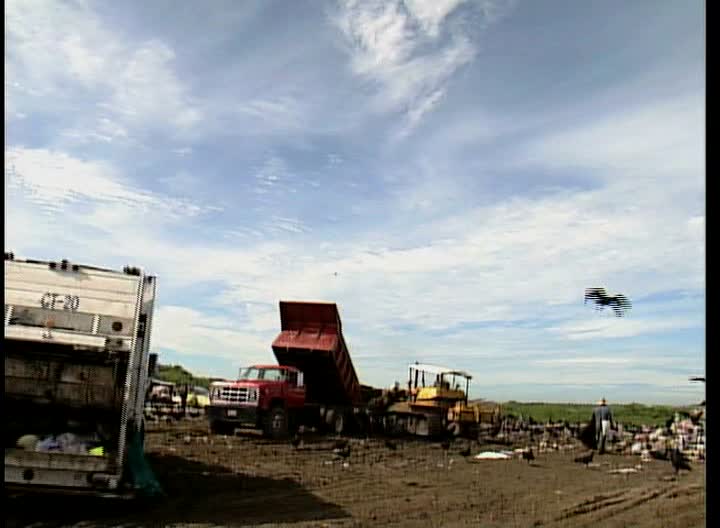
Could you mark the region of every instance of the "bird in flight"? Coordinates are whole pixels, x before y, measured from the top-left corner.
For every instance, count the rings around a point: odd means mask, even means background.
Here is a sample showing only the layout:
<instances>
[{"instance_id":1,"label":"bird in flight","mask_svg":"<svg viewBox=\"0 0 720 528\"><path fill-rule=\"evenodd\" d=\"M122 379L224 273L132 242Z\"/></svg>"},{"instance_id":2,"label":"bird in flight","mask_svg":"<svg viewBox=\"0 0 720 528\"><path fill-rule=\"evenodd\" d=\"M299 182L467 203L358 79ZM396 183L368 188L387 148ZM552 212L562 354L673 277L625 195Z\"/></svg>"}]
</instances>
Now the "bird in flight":
<instances>
[{"instance_id":1,"label":"bird in flight","mask_svg":"<svg viewBox=\"0 0 720 528\"><path fill-rule=\"evenodd\" d=\"M585 305L589 301L595 302L595 310L602 310L606 307L611 307L617 317L623 317L626 311L631 309L632 305L629 299L621 294L609 295L604 288L587 288L585 291Z\"/></svg>"}]
</instances>

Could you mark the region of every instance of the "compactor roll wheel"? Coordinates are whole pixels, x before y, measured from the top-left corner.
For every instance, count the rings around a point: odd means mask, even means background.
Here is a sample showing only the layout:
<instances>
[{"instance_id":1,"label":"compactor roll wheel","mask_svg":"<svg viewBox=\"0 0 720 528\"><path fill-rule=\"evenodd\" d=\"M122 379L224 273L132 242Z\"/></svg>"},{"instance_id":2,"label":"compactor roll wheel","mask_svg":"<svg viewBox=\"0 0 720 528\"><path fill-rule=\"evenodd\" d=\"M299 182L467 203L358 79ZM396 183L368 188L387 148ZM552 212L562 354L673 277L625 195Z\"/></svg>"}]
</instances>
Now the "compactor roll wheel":
<instances>
[{"instance_id":1,"label":"compactor roll wheel","mask_svg":"<svg viewBox=\"0 0 720 528\"><path fill-rule=\"evenodd\" d=\"M447 428L447 432L452 436L457 438L457 437L461 436L462 430L462 429L461 425L455 422L452 422L448 424Z\"/></svg>"}]
</instances>

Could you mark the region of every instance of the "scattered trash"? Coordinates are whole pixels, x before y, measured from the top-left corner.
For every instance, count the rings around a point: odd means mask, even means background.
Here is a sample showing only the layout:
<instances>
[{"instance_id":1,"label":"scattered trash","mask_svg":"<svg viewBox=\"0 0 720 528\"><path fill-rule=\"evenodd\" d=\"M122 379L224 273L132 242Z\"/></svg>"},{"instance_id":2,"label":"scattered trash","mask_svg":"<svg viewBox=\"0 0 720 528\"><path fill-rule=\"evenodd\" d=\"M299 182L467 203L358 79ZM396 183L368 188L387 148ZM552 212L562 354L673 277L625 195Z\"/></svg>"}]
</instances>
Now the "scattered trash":
<instances>
[{"instance_id":1,"label":"scattered trash","mask_svg":"<svg viewBox=\"0 0 720 528\"><path fill-rule=\"evenodd\" d=\"M614 474L625 474L638 473L638 469L634 468L619 468L617 469L613 469L609 471L609 473Z\"/></svg>"},{"instance_id":2,"label":"scattered trash","mask_svg":"<svg viewBox=\"0 0 720 528\"><path fill-rule=\"evenodd\" d=\"M512 454L508 454L504 452L497 452L487 451L479 454L474 457L474 459L481 460L506 460L512 458Z\"/></svg>"},{"instance_id":3,"label":"scattered trash","mask_svg":"<svg viewBox=\"0 0 720 528\"><path fill-rule=\"evenodd\" d=\"M27 434L29 435L24 435L19 438L16 443L17 447L28 450L35 450L40 440L36 435Z\"/></svg>"}]
</instances>

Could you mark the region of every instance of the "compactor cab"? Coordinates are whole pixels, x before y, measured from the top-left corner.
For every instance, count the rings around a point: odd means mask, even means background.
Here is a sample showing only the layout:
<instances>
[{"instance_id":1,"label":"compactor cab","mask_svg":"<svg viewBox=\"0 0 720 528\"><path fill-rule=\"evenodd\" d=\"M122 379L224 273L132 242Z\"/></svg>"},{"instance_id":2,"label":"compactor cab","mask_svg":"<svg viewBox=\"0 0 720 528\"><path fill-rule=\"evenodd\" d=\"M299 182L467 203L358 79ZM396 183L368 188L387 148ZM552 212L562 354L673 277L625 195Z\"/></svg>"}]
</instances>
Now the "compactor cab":
<instances>
[{"instance_id":1,"label":"compactor cab","mask_svg":"<svg viewBox=\"0 0 720 528\"><path fill-rule=\"evenodd\" d=\"M396 403L390 406L387 415L387 428L392 432L434 437L449 431L458 435L463 427L453 425L457 422L464 421L474 422L474 412L467 408L467 394L472 376L466 372L425 364L416 363L409 366L408 389L408 397L406 401Z\"/></svg>"},{"instance_id":2,"label":"compactor cab","mask_svg":"<svg viewBox=\"0 0 720 528\"><path fill-rule=\"evenodd\" d=\"M416 363L409 366L409 374L408 387L410 395L410 400L414 406L425 407L439 407L447 410L458 402L467 403L467 394L472 376L467 373L435 366Z\"/></svg>"}]
</instances>

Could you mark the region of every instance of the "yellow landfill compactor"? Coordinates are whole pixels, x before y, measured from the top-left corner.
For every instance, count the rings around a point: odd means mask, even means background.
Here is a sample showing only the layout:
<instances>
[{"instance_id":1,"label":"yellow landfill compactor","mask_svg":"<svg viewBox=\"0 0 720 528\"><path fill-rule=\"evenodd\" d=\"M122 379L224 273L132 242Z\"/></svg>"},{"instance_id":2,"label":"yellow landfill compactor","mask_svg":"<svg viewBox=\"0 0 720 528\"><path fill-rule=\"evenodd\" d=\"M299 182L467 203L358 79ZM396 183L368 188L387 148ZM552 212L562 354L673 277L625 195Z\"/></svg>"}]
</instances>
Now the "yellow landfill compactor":
<instances>
[{"instance_id":1,"label":"yellow landfill compactor","mask_svg":"<svg viewBox=\"0 0 720 528\"><path fill-rule=\"evenodd\" d=\"M387 432L397 434L408 434L427 437L436 437L449 433L455 436L476 436L481 416L480 408L469 406L467 396L471 375L465 372L427 364L414 363L409 366L408 397L405 401L395 403L386 410L385 423Z\"/></svg>"}]
</instances>

